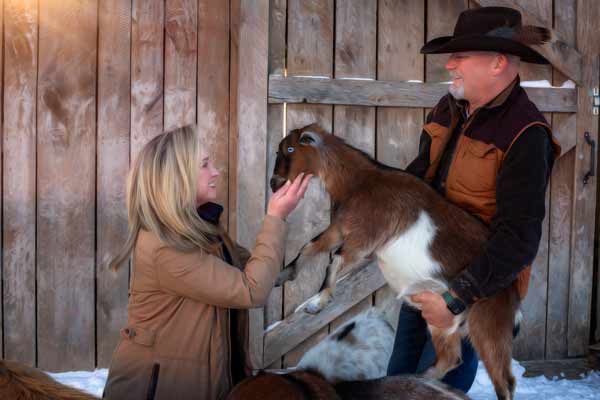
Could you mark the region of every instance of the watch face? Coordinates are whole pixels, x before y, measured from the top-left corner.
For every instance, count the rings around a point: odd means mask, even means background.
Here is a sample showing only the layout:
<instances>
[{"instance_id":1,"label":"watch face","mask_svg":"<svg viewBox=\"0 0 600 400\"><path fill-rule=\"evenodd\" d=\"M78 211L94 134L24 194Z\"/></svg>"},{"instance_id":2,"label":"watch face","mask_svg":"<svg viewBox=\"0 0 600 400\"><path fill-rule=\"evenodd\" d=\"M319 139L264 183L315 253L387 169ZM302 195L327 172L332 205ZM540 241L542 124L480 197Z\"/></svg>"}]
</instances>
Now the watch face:
<instances>
[{"instance_id":1,"label":"watch face","mask_svg":"<svg viewBox=\"0 0 600 400\"><path fill-rule=\"evenodd\" d=\"M452 313L456 315L459 314L464 311L466 307L464 305L460 300L455 298L449 305L448 303L448 307Z\"/></svg>"}]
</instances>

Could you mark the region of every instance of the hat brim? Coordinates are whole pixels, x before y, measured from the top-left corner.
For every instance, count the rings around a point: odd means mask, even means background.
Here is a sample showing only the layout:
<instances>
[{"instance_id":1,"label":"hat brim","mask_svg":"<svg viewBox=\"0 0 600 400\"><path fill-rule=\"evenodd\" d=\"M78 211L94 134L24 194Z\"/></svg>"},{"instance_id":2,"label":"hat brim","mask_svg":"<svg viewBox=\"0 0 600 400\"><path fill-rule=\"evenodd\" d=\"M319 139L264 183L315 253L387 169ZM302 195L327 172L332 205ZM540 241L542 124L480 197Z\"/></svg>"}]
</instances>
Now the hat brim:
<instances>
[{"instance_id":1,"label":"hat brim","mask_svg":"<svg viewBox=\"0 0 600 400\"><path fill-rule=\"evenodd\" d=\"M421 54L440 54L467 51L491 51L510 54L520 57L523 62L538 64L550 64L548 60L536 51L525 45L519 42L504 38L493 37L481 35L474 35L455 38L451 36L441 37L432 40L426 43L421 49Z\"/></svg>"}]
</instances>

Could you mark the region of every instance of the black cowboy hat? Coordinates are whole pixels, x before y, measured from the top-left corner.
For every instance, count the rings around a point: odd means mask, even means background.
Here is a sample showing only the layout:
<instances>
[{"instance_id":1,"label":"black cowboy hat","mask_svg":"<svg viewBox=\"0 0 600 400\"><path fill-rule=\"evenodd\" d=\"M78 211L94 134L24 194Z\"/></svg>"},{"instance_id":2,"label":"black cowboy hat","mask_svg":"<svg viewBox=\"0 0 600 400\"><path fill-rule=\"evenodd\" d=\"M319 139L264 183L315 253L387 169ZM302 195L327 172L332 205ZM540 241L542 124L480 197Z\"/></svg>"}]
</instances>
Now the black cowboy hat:
<instances>
[{"instance_id":1,"label":"black cowboy hat","mask_svg":"<svg viewBox=\"0 0 600 400\"><path fill-rule=\"evenodd\" d=\"M510 54L520 57L522 61L537 64L549 64L548 60L528 46L539 45L546 42L550 39L550 33L548 29L536 26L522 25L520 12L511 8L503 7L482 7L480 8L467 10L461 13L455 26L453 36L440 37L427 42L421 49L421 54L428 54L451 53L465 51L491 51Z\"/></svg>"}]
</instances>

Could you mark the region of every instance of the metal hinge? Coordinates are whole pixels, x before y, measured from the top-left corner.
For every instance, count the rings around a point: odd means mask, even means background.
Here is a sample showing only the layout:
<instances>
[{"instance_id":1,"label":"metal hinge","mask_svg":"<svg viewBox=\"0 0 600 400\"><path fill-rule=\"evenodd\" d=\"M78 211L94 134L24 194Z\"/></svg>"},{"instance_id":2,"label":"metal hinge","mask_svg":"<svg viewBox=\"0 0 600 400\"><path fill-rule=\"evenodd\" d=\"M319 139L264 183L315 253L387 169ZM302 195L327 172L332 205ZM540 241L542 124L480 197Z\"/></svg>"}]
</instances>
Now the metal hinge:
<instances>
[{"instance_id":1,"label":"metal hinge","mask_svg":"<svg viewBox=\"0 0 600 400\"><path fill-rule=\"evenodd\" d=\"M600 90L598 87L594 87L592 91L592 106L593 104L592 113L594 115L599 115L600 107Z\"/></svg>"}]
</instances>

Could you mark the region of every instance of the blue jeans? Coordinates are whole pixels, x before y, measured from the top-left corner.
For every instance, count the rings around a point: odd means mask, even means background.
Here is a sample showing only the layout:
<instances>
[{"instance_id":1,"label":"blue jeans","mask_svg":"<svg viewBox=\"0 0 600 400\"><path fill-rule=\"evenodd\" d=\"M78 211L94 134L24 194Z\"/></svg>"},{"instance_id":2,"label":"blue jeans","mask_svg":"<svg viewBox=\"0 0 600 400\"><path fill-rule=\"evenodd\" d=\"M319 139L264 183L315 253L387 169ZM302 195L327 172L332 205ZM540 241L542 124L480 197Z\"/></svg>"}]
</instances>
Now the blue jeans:
<instances>
[{"instance_id":1,"label":"blue jeans","mask_svg":"<svg viewBox=\"0 0 600 400\"><path fill-rule=\"evenodd\" d=\"M430 333L420 311L404 302L400 312L393 350L388 367L387 375L412 374L421 374L434 364L436 357ZM478 357L469 340L462 339L462 364L455 369L446 374L442 381L447 384L466 393L471 387L475 378L478 366Z\"/></svg>"}]
</instances>

